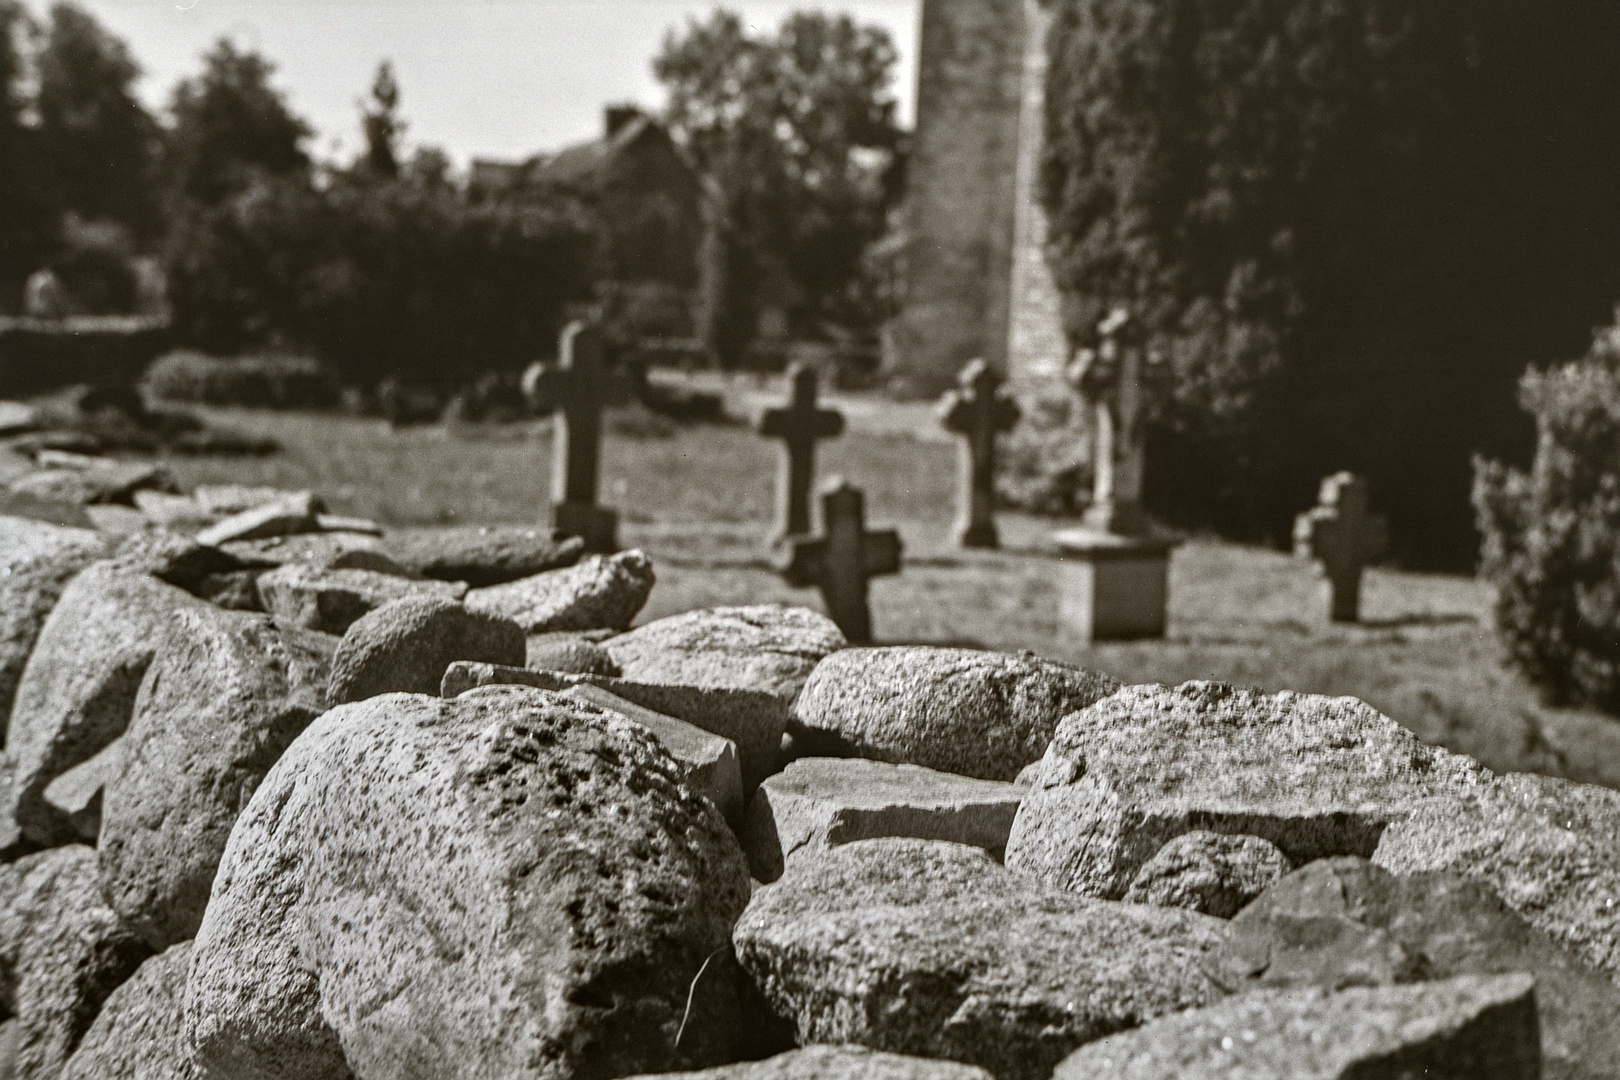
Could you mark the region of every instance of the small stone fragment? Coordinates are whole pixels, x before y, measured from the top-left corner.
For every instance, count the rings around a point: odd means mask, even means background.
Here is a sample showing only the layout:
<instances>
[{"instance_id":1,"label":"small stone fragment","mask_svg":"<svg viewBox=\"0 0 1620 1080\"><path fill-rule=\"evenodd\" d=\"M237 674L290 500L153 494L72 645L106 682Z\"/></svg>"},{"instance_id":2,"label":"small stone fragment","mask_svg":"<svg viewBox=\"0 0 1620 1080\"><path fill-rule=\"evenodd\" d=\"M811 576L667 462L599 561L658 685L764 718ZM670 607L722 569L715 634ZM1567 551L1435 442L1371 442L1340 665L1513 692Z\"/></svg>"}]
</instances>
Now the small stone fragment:
<instances>
[{"instance_id":1,"label":"small stone fragment","mask_svg":"<svg viewBox=\"0 0 1620 1080\"><path fill-rule=\"evenodd\" d=\"M621 671L606 648L585 636L575 633L550 633L530 636L527 640L525 668L576 674L592 674L613 677L619 676Z\"/></svg>"},{"instance_id":2,"label":"small stone fragment","mask_svg":"<svg viewBox=\"0 0 1620 1080\"><path fill-rule=\"evenodd\" d=\"M434 596L408 596L380 606L357 619L345 633L333 661L327 699L334 705L393 692L438 694L447 667L456 660L511 665L523 659L526 647L523 631L509 619L469 610L455 600Z\"/></svg>"},{"instance_id":3,"label":"small stone fragment","mask_svg":"<svg viewBox=\"0 0 1620 1080\"><path fill-rule=\"evenodd\" d=\"M1259 992L1230 999L1212 1006L1162 1018L1135 1030L1106 1038L1079 1049L1059 1064L1052 1080L1334 1080L1404 1080L1413 1076L1442 1080L1540 1080L1532 977L1521 973L1501 976L1466 976L1435 983L1348 989L1334 994L1319 989Z\"/></svg>"},{"instance_id":4,"label":"small stone fragment","mask_svg":"<svg viewBox=\"0 0 1620 1080\"><path fill-rule=\"evenodd\" d=\"M1119 683L1108 676L1042 659L1030 653L1012 654L922 646L847 649L831 654L814 669L797 703L795 740L811 753L912 764L981 779L1012 781L1030 761L1041 758L1061 718L1117 690Z\"/></svg>"},{"instance_id":5,"label":"small stone fragment","mask_svg":"<svg viewBox=\"0 0 1620 1080\"><path fill-rule=\"evenodd\" d=\"M1230 918L1272 884L1292 869L1287 858L1274 844L1255 836L1217 834L1195 829L1168 842L1140 868L1122 899L1126 902L1185 908L1221 918Z\"/></svg>"},{"instance_id":6,"label":"small stone fragment","mask_svg":"<svg viewBox=\"0 0 1620 1080\"><path fill-rule=\"evenodd\" d=\"M967 778L911 765L896 765L859 759L799 758L763 781L751 801L741 838L755 879L769 884L781 876L786 862L844 843L884 836L948 841L980 848L999 858L1026 789L1012 784Z\"/></svg>"},{"instance_id":7,"label":"small stone fragment","mask_svg":"<svg viewBox=\"0 0 1620 1080\"><path fill-rule=\"evenodd\" d=\"M642 551L634 549L611 555L591 555L572 566L489 587L472 589L465 597L468 608L514 619L529 634L557 631L603 628L624 629L644 604L656 580L651 561Z\"/></svg>"},{"instance_id":8,"label":"small stone fragment","mask_svg":"<svg viewBox=\"0 0 1620 1080\"><path fill-rule=\"evenodd\" d=\"M45 801L68 818L86 843L94 844L99 836L103 797L106 786L122 771L125 746L124 736L120 736L90 759L57 776L44 790Z\"/></svg>"},{"instance_id":9,"label":"small stone fragment","mask_svg":"<svg viewBox=\"0 0 1620 1080\"><path fill-rule=\"evenodd\" d=\"M290 494L229 516L197 534L198 543L215 546L229 542L252 540L316 531L318 527L315 517L323 508L321 500L311 492L303 491Z\"/></svg>"}]
</instances>

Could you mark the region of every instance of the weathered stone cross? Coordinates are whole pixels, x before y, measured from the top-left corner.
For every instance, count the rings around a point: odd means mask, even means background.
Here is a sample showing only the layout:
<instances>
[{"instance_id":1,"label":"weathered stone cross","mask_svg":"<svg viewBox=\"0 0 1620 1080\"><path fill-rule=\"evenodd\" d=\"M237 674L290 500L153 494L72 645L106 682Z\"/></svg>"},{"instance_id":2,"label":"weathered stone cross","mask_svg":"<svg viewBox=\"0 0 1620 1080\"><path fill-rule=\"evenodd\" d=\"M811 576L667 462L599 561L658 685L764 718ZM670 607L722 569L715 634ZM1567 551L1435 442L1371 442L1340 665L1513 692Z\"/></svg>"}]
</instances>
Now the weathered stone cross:
<instances>
[{"instance_id":1,"label":"weathered stone cross","mask_svg":"<svg viewBox=\"0 0 1620 1080\"><path fill-rule=\"evenodd\" d=\"M1330 612L1332 621L1354 622L1359 620L1359 588L1364 564L1382 555L1387 548L1387 524L1384 516L1368 513L1368 486L1362 479L1346 471L1325 478L1321 486L1318 506L1296 517L1294 536L1296 555L1320 559L1331 590Z\"/></svg>"},{"instance_id":2,"label":"weathered stone cross","mask_svg":"<svg viewBox=\"0 0 1620 1080\"><path fill-rule=\"evenodd\" d=\"M560 531L582 537L588 552L611 552L617 550L616 533L617 515L613 510L596 505L601 434L601 418L606 387L605 337L599 324L576 320L563 330L557 363L538 365L526 374L524 391L538 413L560 413L554 428L552 510L552 525Z\"/></svg>"},{"instance_id":3,"label":"weathered stone cross","mask_svg":"<svg viewBox=\"0 0 1620 1080\"><path fill-rule=\"evenodd\" d=\"M760 418L757 429L761 435L782 440L785 448L780 459L777 492L776 539L780 541L790 537L808 534L811 530L809 494L814 476L814 451L817 440L835 437L843 432L844 420L838 411L817 407L818 380L815 367L795 363L789 369L791 396L788 406L767 410Z\"/></svg>"},{"instance_id":4,"label":"weathered stone cross","mask_svg":"<svg viewBox=\"0 0 1620 1080\"><path fill-rule=\"evenodd\" d=\"M1020 416L1019 408L1011 398L998 392L1002 380L999 374L980 358L964 366L958 377L959 389L945 392L939 406L940 419L946 429L963 436L961 444L957 539L960 546L971 548L995 548L999 544L994 518L994 451L996 434L1011 430Z\"/></svg>"},{"instance_id":5,"label":"weathered stone cross","mask_svg":"<svg viewBox=\"0 0 1620 1080\"><path fill-rule=\"evenodd\" d=\"M830 478L822 494L825 537L795 537L789 540L789 559L781 568L782 576L794 587L818 586L831 617L850 642L859 644L871 641L870 614L867 601L868 581L873 577L900 572L902 545L896 530L866 530L864 514L864 494L840 477Z\"/></svg>"}]
</instances>

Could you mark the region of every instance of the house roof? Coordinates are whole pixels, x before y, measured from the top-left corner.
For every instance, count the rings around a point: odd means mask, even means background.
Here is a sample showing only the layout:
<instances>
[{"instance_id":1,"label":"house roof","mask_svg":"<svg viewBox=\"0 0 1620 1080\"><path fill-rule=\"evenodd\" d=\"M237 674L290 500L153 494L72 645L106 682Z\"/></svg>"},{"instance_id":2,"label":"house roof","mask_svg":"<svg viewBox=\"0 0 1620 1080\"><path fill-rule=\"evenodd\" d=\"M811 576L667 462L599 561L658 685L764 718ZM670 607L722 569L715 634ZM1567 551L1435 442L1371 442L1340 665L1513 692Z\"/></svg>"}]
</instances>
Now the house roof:
<instances>
[{"instance_id":1,"label":"house roof","mask_svg":"<svg viewBox=\"0 0 1620 1080\"><path fill-rule=\"evenodd\" d=\"M550 157L536 158L525 179L531 183L574 187L591 186L598 182L602 171L615 157L659 125L650 117L641 115L623 124L613 135L563 149Z\"/></svg>"}]
</instances>

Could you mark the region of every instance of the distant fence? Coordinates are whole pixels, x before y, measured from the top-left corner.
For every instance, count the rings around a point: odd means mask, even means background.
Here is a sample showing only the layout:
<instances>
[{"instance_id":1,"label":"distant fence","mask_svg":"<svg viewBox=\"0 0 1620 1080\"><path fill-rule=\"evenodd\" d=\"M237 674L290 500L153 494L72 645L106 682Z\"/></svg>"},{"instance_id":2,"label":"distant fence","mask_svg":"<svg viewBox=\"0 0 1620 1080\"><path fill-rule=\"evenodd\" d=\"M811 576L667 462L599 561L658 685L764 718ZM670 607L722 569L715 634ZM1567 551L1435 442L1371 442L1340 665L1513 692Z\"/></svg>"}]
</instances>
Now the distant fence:
<instances>
[{"instance_id":1,"label":"distant fence","mask_svg":"<svg viewBox=\"0 0 1620 1080\"><path fill-rule=\"evenodd\" d=\"M84 316L59 319L0 317L0 397L42 392L73 384L134 384L151 361L170 347L170 329L167 320L140 316Z\"/></svg>"}]
</instances>

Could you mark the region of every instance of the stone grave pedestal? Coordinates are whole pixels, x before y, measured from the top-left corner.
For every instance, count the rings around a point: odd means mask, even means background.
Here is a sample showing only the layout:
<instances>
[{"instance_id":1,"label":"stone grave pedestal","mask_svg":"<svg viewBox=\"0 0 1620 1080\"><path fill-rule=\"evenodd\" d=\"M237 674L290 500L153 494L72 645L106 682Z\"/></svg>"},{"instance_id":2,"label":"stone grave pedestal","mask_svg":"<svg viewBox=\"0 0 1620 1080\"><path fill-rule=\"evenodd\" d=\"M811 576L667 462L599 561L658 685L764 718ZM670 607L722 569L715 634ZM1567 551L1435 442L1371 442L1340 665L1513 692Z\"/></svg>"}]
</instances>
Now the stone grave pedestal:
<instances>
[{"instance_id":1,"label":"stone grave pedestal","mask_svg":"<svg viewBox=\"0 0 1620 1080\"><path fill-rule=\"evenodd\" d=\"M1053 535L1064 564L1060 602L1060 621L1065 637L1079 643L1164 637L1166 626L1169 554L1180 541L1171 538L1124 536L1082 528L1061 531Z\"/></svg>"}]
</instances>

